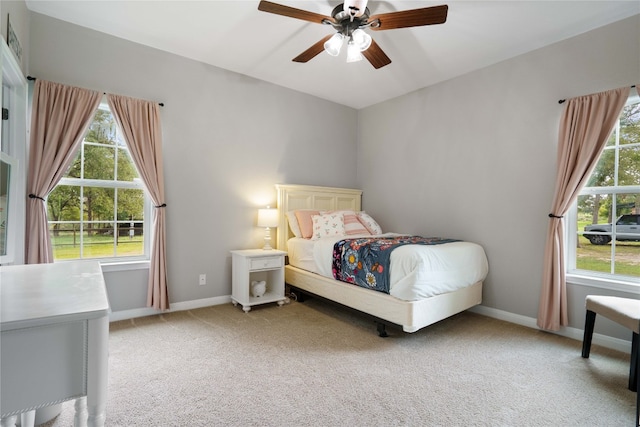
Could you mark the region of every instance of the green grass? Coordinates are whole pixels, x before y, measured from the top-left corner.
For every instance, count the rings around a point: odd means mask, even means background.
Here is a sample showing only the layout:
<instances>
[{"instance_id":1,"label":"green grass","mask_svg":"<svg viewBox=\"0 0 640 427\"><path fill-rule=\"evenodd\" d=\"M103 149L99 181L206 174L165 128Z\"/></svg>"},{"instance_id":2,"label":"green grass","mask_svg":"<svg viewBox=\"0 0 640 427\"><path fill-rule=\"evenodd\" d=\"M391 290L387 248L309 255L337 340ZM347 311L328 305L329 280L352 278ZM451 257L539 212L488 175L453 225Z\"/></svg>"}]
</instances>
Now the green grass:
<instances>
[{"instance_id":1,"label":"green grass","mask_svg":"<svg viewBox=\"0 0 640 427\"><path fill-rule=\"evenodd\" d=\"M106 258L118 256L136 256L143 255L143 236L135 236L131 239L127 236L118 237L118 243L115 248L114 254L114 240L113 236L106 235L93 235L87 236L85 232L84 241L84 248L82 258ZM55 260L76 259L80 258L80 238L79 233L75 233L75 240L73 233L61 233L57 236L52 236L52 243Z\"/></svg>"},{"instance_id":2,"label":"green grass","mask_svg":"<svg viewBox=\"0 0 640 427\"><path fill-rule=\"evenodd\" d=\"M579 236L578 241L576 268L585 270L608 273L611 273L611 247L613 243L605 245L593 245L583 236ZM617 274L640 277L640 242L621 241L615 242L616 257L615 272ZM584 226L590 223L582 220L578 225L578 230L584 230Z\"/></svg>"}]
</instances>

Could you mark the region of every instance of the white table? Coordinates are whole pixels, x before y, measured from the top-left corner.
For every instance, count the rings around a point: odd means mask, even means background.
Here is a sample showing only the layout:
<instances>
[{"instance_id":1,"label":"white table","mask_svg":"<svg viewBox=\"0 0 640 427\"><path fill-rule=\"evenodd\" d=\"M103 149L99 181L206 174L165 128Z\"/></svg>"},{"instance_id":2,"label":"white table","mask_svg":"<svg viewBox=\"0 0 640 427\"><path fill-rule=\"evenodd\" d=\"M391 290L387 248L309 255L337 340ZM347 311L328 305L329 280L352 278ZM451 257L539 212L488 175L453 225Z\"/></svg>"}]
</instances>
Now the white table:
<instances>
[{"instance_id":1,"label":"white table","mask_svg":"<svg viewBox=\"0 0 640 427\"><path fill-rule=\"evenodd\" d=\"M284 265L286 252L277 250L250 249L250 250L232 250L232 301L233 305L241 304L244 312L249 312L253 305L275 302L281 307L287 299L284 294L285 288ZM266 292L258 297L251 294L250 285L253 280L259 281L266 280Z\"/></svg>"},{"instance_id":2,"label":"white table","mask_svg":"<svg viewBox=\"0 0 640 427\"><path fill-rule=\"evenodd\" d=\"M34 410L76 398L74 425L103 426L106 418L108 355L109 305L100 264L91 260L59 263L0 267L0 341L0 406L2 426L13 426L18 415L26 413L27 422L32 422Z\"/></svg>"}]
</instances>

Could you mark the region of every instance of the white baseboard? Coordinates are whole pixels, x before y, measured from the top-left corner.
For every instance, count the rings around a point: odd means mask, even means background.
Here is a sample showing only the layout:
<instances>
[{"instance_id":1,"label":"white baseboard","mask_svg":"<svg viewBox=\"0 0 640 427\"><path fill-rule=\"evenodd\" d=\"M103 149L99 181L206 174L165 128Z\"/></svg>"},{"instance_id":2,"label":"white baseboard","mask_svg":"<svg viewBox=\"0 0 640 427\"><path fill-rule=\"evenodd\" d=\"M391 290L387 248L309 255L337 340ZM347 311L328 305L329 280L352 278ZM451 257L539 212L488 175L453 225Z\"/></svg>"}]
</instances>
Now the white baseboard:
<instances>
[{"instance_id":1,"label":"white baseboard","mask_svg":"<svg viewBox=\"0 0 640 427\"><path fill-rule=\"evenodd\" d=\"M130 319L147 316L193 309L224 304L231 302L231 296L223 296L173 303L171 305L171 310L159 311L152 308L142 308L112 312L109 317L111 322ZM527 327L539 330L536 319L480 305L468 309L472 312ZM632 342L600 334L594 333L591 343L629 354ZM570 327L561 327L560 331L550 332L563 336L580 341L583 339L583 330Z\"/></svg>"},{"instance_id":2,"label":"white baseboard","mask_svg":"<svg viewBox=\"0 0 640 427\"><path fill-rule=\"evenodd\" d=\"M472 312L527 327L540 330L536 319L480 305L468 310ZM601 346L630 354L631 346L631 341L628 341L600 334L593 333L592 343ZM582 342L584 333L583 330L571 327L563 327L558 331L549 332L562 336L577 340Z\"/></svg>"},{"instance_id":3,"label":"white baseboard","mask_svg":"<svg viewBox=\"0 0 640 427\"><path fill-rule=\"evenodd\" d=\"M187 310L200 308L217 305L225 304L231 302L231 296L222 296L181 302L171 303L169 310L158 310L151 308L141 308L111 312L109 316L110 322L125 320L141 317Z\"/></svg>"}]
</instances>

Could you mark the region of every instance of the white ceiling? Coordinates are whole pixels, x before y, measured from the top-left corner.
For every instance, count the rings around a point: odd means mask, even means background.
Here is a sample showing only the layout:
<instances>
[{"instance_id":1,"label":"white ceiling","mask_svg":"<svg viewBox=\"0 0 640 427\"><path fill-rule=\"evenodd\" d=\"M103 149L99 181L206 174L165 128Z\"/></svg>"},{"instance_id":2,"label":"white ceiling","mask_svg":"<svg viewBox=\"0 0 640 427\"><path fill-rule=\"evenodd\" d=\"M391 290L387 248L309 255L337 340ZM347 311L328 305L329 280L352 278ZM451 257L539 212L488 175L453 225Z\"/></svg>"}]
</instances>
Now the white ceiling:
<instances>
[{"instance_id":1,"label":"white ceiling","mask_svg":"<svg viewBox=\"0 0 640 427\"><path fill-rule=\"evenodd\" d=\"M336 58L323 52L307 63L295 63L290 60L333 31L332 27L258 11L259 0L207 1L125 0L97 1L26 0L27 7L32 11L119 37L359 109L475 70L639 13L640 2L636 0L614 1L577 0L563 1L416 1L369 1L368 6L372 14L449 4L448 20L445 24L404 29L369 32L393 63L376 71L367 61L346 64L344 51ZM332 10L340 1L273 1L278 3L330 16Z\"/></svg>"}]
</instances>

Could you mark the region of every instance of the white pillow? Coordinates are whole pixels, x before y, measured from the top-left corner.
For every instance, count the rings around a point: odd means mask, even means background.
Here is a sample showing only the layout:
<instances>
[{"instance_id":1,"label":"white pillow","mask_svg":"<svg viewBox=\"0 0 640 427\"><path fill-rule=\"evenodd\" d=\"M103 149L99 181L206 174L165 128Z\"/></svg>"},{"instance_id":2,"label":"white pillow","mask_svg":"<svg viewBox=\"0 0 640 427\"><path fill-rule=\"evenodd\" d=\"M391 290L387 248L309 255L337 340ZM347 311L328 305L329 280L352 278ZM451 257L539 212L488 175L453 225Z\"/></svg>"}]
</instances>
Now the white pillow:
<instances>
[{"instance_id":1,"label":"white pillow","mask_svg":"<svg viewBox=\"0 0 640 427\"><path fill-rule=\"evenodd\" d=\"M301 237L302 233L297 219L295 215L295 211L289 211L285 213L288 221L289 227L294 235L296 236L294 237Z\"/></svg>"},{"instance_id":2,"label":"white pillow","mask_svg":"<svg viewBox=\"0 0 640 427\"><path fill-rule=\"evenodd\" d=\"M315 215L312 216L313 224L313 231L312 240L316 240L324 237L341 236L345 235L344 221L343 212L336 212L334 213Z\"/></svg>"},{"instance_id":3,"label":"white pillow","mask_svg":"<svg viewBox=\"0 0 640 427\"><path fill-rule=\"evenodd\" d=\"M360 221L372 235L377 235L382 234L382 230L378 223L369 215L365 211L360 211L355 213Z\"/></svg>"}]
</instances>

